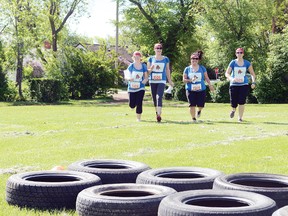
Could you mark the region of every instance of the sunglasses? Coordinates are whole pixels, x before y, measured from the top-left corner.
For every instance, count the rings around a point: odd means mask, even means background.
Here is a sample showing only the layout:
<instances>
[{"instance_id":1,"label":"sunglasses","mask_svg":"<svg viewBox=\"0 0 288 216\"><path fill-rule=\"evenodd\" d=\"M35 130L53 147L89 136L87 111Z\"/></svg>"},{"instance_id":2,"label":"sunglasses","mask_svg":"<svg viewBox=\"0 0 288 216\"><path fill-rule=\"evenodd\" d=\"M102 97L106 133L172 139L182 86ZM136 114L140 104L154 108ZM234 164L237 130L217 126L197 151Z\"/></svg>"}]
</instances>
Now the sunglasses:
<instances>
[{"instance_id":1,"label":"sunglasses","mask_svg":"<svg viewBox=\"0 0 288 216\"><path fill-rule=\"evenodd\" d=\"M156 47L158 48L154 48L158 50L162 50L162 47Z\"/></svg>"},{"instance_id":2,"label":"sunglasses","mask_svg":"<svg viewBox=\"0 0 288 216\"><path fill-rule=\"evenodd\" d=\"M191 58L191 60L199 60L199 58Z\"/></svg>"},{"instance_id":3,"label":"sunglasses","mask_svg":"<svg viewBox=\"0 0 288 216\"><path fill-rule=\"evenodd\" d=\"M236 54L243 54L243 52L236 52Z\"/></svg>"}]
</instances>

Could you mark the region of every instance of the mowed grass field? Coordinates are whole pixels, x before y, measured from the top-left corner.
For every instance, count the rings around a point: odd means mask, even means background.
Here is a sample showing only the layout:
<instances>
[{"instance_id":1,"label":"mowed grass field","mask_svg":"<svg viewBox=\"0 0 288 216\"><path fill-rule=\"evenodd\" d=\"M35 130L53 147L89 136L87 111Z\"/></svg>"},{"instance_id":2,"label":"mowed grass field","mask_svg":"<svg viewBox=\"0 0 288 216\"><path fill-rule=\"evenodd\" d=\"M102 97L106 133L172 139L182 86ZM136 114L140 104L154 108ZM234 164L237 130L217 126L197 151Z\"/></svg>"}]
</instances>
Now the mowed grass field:
<instances>
[{"instance_id":1,"label":"mowed grass field","mask_svg":"<svg viewBox=\"0 0 288 216\"><path fill-rule=\"evenodd\" d=\"M131 110L126 103L101 103L95 99L90 101L80 101L57 105L20 105L16 106L8 103L0 103L0 215L24 216L31 215L78 215L73 211L60 211L52 212L18 208L7 204L5 198L6 181L12 174L27 171L49 170L53 167L59 165L66 167L73 162L85 159L118 159L138 161L148 164L151 168L181 166L190 166L216 169L228 174L243 172L258 172L283 174L288 175L288 104L247 104L243 123L237 123L237 114L233 120L229 118L230 104L221 104L207 103L200 118L201 122L192 123L187 104L169 101L164 101L162 123L157 123L155 117L155 110L152 106L151 100L145 101L143 114L141 123L136 121L135 110Z\"/></svg>"}]
</instances>

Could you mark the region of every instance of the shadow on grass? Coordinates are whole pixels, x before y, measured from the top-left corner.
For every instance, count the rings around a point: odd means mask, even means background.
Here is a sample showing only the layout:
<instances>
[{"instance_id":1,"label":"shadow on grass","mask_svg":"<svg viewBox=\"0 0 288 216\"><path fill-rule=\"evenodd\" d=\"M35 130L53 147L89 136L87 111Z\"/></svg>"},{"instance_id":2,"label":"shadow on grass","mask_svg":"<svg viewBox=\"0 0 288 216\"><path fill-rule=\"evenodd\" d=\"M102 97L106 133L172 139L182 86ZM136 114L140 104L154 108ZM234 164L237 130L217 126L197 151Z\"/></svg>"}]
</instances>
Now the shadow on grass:
<instances>
[{"instance_id":1,"label":"shadow on grass","mask_svg":"<svg viewBox=\"0 0 288 216\"><path fill-rule=\"evenodd\" d=\"M252 123L244 122L240 122L242 123L237 122L221 121L206 121L198 120L197 122L187 121L178 120L180 121L169 120L165 120L167 119L163 120L159 123L155 120L141 120L141 122L152 123L160 124L161 125L166 124L170 124L187 125L200 125L202 124L211 125L219 123L228 124L233 124L237 125L242 124L250 124Z\"/></svg>"},{"instance_id":2,"label":"shadow on grass","mask_svg":"<svg viewBox=\"0 0 288 216\"><path fill-rule=\"evenodd\" d=\"M211 120L205 121L199 120L196 122L195 123L191 121L180 121L166 120L162 120L164 121L160 123L180 124L182 125L185 124L198 125L203 124L207 125L222 124L239 125L250 125L259 123L275 125L288 125L288 123L272 122L259 122L245 121L241 122L235 121L228 121L230 120L224 121L216 121L218 120L212 121ZM151 122L153 122L152 120Z\"/></svg>"},{"instance_id":3,"label":"shadow on grass","mask_svg":"<svg viewBox=\"0 0 288 216\"><path fill-rule=\"evenodd\" d=\"M284 123L274 122L262 122L265 124L280 125L288 125L288 123Z\"/></svg>"}]
</instances>

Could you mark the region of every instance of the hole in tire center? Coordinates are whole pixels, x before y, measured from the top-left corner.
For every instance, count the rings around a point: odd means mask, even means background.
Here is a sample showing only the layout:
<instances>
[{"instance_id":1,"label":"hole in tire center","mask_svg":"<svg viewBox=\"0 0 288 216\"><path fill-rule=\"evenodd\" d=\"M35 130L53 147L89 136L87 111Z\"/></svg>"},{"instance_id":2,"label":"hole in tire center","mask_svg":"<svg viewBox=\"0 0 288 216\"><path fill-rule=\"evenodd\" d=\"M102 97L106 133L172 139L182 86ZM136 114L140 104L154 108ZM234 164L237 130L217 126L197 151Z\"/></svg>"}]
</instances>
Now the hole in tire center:
<instances>
[{"instance_id":1,"label":"hole in tire center","mask_svg":"<svg viewBox=\"0 0 288 216\"><path fill-rule=\"evenodd\" d=\"M109 196L120 197L142 197L154 195L154 193L145 191L133 190L114 190L112 191L102 192L101 195Z\"/></svg>"},{"instance_id":2,"label":"hole in tire center","mask_svg":"<svg viewBox=\"0 0 288 216\"><path fill-rule=\"evenodd\" d=\"M249 204L244 202L245 201L240 200L225 198L202 198L204 199L200 199L190 200L184 203L190 205L192 205L206 207L228 207L226 208L233 207L242 207L249 206Z\"/></svg>"},{"instance_id":3,"label":"hole in tire center","mask_svg":"<svg viewBox=\"0 0 288 216\"><path fill-rule=\"evenodd\" d=\"M53 175L49 176L48 175L46 176L44 175L42 176L28 177L24 179L28 181L41 182L53 182L51 183L56 182L54 183L59 182L69 182L80 181L81 179L77 177L71 176L60 176L62 175L57 176Z\"/></svg>"},{"instance_id":4,"label":"hole in tire center","mask_svg":"<svg viewBox=\"0 0 288 216\"><path fill-rule=\"evenodd\" d=\"M267 187L278 188L288 187L288 184L286 184L283 182L275 181L271 180L255 179L246 179L242 180L235 180L231 181L231 183L246 186L263 187L263 188Z\"/></svg>"},{"instance_id":5,"label":"hole in tire center","mask_svg":"<svg viewBox=\"0 0 288 216\"><path fill-rule=\"evenodd\" d=\"M128 169L132 167L130 167L125 165L117 164L88 164L85 166L91 168L106 169Z\"/></svg>"},{"instance_id":6,"label":"hole in tire center","mask_svg":"<svg viewBox=\"0 0 288 216\"><path fill-rule=\"evenodd\" d=\"M176 179L194 179L207 177L204 175L199 173L187 172L171 172L169 173L162 173L157 175L157 177L167 178Z\"/></svg>"}]
</instances>

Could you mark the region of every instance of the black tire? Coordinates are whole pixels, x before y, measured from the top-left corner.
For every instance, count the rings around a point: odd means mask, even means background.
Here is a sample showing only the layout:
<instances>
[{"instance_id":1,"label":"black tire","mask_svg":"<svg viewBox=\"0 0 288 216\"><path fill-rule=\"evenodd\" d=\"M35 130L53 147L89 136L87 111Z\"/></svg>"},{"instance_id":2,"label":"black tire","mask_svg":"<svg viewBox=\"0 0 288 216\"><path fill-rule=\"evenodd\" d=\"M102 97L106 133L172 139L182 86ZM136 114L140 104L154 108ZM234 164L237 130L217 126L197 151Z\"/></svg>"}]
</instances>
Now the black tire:
<instances>
[{"instance_id":1,"label":"black tire","mask_svg":"<svg viewBox=\"0 0 288 216\"><path fill-rule=\"evenodd\" d=\"M288 205L288 176L275 174L257 173L237 173L239 174L223 175L216 178L213 185L213 189L222 189L237 190L253 192L259 193L269 197L275 201L278 208Z\"/></svg>"},{"instance_id":2,"label":"black tire","mask_svg":"<svg viewBox=\"0 0 288 216\"><path fill-rule=\"evenodd\" d=\"M272 216L288 216L288 205L286 206L285 206L279 209L272 214Z\"/></svg>"},{"instance_id":3,"label":"black tire","mask_svg":"<svg viewBox=\"0 0 288 216\"><path fill-rule=\"evenodd\" d=\"M159 205L158 216L217 216L221 215L232 216L271 216L273 212L277 209L275 201L265 196L256 193L240 191L222 190L213 190L195 190L179 192L168 196L163 199Z\"/></svg>"},{"instance_id":4,"label":"black tire","mask_svg":"<svg viewBox=\"0 0 288 216\"><path fill-rule=\"evenodd\" d=\"M109 184L98 186L92 187L84 190L80 192L77 198L76 205L76 209L77 213L81 216L157 216L159 204L164 197L177 192L173 189L165 186L155 185L147 185L128 183L123 183L121 184Z\"/></svg>"},{"instance_id":5,"label":"black tire","mask_svg":"<svg viewBox=\"0 0 288 216\"><path fill-rule=\"evenodd\" d=\"M167 186L173 188L177 191L193 190L202 189L212 189L214 180L217 177L223 174L222 172L215 170L206 168L192 167L171 167L169 168L163 168L153 169L147 170L139 174L136 180L136 183L147 184L151 184L162 185Z\"/></svg>"},{"instance_id":6,"label":"black tire","mask_svg":"<svg viewBox=\"0 0 288 216\"><path fill-rule=\"evenodd\" d=\"M101 178L102 184L123 183L135 183L137 178L138 174L150 168L149 166L143 163L139 162L124 160L102 159L98 159L96 160L88 160L78 161L73 163L68 166L68 169L71 170L91 173L95 174Z\"/></svg>"},{"instance_id":7,"label":"black tire","mask_svg":"<svg viewBox=\"0 0 288 216\"><path fill-rule=\"evenodd\" d=\"M7 182L6 187L6 201L12 205L16 205L20 207L24 207L41 209L45 210L56 209L75 209L76 203L76 199L79 192L86 188L101 184L101 179L97 176L92 174L70 171L41 171L36 172L29 172L17 174L10 176Z\"/></svg>"}]
</instances>

